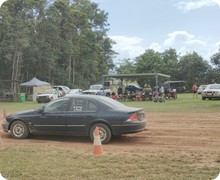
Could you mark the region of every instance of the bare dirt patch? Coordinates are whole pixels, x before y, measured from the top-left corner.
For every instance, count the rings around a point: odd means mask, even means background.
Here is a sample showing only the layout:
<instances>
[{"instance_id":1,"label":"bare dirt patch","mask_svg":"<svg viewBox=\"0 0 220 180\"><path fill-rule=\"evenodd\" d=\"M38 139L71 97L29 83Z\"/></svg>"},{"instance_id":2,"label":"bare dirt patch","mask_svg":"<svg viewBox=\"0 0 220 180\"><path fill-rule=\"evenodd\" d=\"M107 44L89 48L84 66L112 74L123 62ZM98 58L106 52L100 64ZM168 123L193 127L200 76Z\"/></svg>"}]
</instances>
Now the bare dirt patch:
<instances>
[{"instance_id":1,"label":"bare dirt patch","mask_svg":"<svg viewBox=\"0 0 220 180\"><path fill-rule=\"evenodd\" d=\"M140 155L146 153L170 151L188 152L193 151L202 152L206 151L210 153L220 151L220 113L216 112L212 113L145 113L148 120L147 129L143 132L115 137L111 140L110 144L103 146L105 153L115 154L113 153L132 153L134 152ZM0 133L4 146L23 145L30 145L53 146L70 149L80 152L88 152L91 150L92 144L87 137L47 136L37 135L33 135L29 138L24 140L16 140L10 137L10 135L2 131L0 127Z\"/></svg>"}]
</instances>

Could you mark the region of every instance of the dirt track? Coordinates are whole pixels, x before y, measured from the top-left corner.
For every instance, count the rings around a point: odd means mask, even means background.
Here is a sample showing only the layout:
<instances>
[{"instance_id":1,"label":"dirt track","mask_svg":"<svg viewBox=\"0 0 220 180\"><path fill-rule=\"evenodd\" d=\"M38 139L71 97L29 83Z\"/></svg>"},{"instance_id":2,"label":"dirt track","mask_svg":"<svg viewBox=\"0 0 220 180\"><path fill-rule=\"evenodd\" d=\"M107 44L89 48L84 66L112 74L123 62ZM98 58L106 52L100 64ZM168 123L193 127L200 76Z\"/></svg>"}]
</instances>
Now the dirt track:
<instances>
[{"instance_id":1,"label":"dirt track","mask_svg":"<svg viewBox=\"0 0 220 180\"><path fill-rule=\"evenodd\" d=\"M145 113L148 120L147 130L139 133L126 135L121 136L113 138L109 145L104 145L104 150L108 153L118 153L135 152L139 154L149 152L164 151L171 150L188 151L192 150L201 151L220 151L220 113ZM17 145L15 144L32 145L53 146L64 148L68 148L81 151L90 151L92 144L87 137L69 137L65 136L61 137L55 136L32 136L28 139L22 140L18 140L12 139L9 134L4 133L0 128L0 132L4 146Z\"/></svg>"}]
</instances>

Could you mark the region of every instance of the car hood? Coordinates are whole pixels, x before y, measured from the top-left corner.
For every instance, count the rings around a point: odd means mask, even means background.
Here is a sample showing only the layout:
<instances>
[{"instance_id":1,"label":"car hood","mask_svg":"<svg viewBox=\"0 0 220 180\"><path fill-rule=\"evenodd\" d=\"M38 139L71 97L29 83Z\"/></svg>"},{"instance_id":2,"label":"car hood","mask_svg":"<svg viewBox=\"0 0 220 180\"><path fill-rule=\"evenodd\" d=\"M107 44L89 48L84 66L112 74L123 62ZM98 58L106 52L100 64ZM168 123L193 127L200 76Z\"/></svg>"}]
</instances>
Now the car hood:
<instances>
[{"instance_id":1,"label":"car hood","mask_svg":"<svg viewBox=\"0 0 220 180\"><path fill-rule=\"evenodd\" d=\"M82 92L85 92L83 93L90 92L95 92L93 93L98 92L102 90L86 90Z\"/></svg>"},{"instance_id":2,"label":"car hood","mask_svg":"<svg viewBox=\"0 0 220 180\"><path fill-rule=\"evenodd\" d=\"M203 90L203 92L212 91L220 91L220 89L207 89Z\"/></svg>"},{"instance_id":3,"label":"car hood","mask_svg":"<svg viewBox=\"0 0 220 180\"><path fill-rule=\"evenodd\" d=\"M32 115L38 112L40 110L28 110L24 111L20 111L12 114L7 115L6 119L10 119L14 117L26 116L27 115Z\"/></svg>"},{"instance_id":4,"label":"car hood","mask_svg":"<svg viewBox=\"0 0 220 180\"><path fill-rule=\"evenodd\" d=\"M37 95L37 97L49 96L53 94L39 94L41 95Z\"/></svg>"}]
</instances>

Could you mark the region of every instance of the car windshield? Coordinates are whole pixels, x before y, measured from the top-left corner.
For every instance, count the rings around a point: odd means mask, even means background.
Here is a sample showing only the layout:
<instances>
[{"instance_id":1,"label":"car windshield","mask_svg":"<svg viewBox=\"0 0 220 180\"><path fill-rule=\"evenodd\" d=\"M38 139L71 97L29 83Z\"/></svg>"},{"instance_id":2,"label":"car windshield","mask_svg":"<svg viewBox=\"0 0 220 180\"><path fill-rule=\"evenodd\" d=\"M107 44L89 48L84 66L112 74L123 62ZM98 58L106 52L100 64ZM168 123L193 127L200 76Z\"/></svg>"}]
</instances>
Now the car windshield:
<instances>
[{"instance_id":1,"label":"car windshield","mask_svg":"<svg viewBox=\"0 0 220 180\"><path fill-rule=\"evenodd\" d=\"M93 85L89 87L91 88L89 89L94 90L100 90L101 89L101 85Z\"/></svg>"},{"instance_id":2,"label":"car windshield","mask_svg":"<svg viewBox=\"0 0 220 180\"><path fill-rule=\"evenodd\" d=\"M64 86L63 87L64 91L68 92L67 91L70 89L68 87Z\"/></svg>"},{"instance_id":3,"label":"car windshield","mask_svg":"<svg viewBox=\"0 0 220 180\"><path fill-rule=\"evenodd\" d=\"M220 84L211 84L213 85L209 85L207 89L220 89Z\"/></svg>"},{"instance_id":4,"label":"car windshield","mask_svg":"<svg viewBox=\"0 0 220 180\"><path fill-rule=\"evenodd\" d=\"M69 100L67 99L58 99L57 101L53 101L44 106L44 112L51 112L49 113L55 112L66 111L68 107L68 104Z\"/></svg>"},{"instance_id":5,"label":"car windshield","mask_svg":"<svg viewBox=\"0 0 220 180\"><path fill-rule=\"evenodd\" d=\"M79 92L79 90L77 89L73 89L69 91L68 94L74 94Z\"/></svg>"},{"instance_id":6,"label":"car windshield","mask_svg":"<svg viewBox=\"0 0 220 180\"><path fill-rule=\"evenodd\" d=\"M45 90L44 89L43 94L52 94L53 92L52 88L51 90Z\"/></svg>"}]
</instances>

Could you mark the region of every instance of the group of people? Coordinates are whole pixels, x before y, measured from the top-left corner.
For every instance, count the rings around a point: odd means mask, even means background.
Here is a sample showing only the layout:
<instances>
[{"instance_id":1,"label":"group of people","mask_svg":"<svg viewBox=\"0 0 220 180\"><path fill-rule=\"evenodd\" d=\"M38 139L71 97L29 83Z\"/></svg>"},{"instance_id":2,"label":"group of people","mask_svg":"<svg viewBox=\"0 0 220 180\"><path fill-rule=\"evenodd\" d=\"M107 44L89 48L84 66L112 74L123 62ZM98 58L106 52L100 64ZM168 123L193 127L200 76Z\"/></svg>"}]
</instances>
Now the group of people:
<instances>
[{"instance_id":1,"label":"group of people","mask_svg":"<svg viewBox=\"0 0 220 180\"><path fill-rule=\"evenodd\" d=\"M148 100L152 100L154 96L155 97L159 96L160 97L164 97L165 95L165 89L163 85L157 85L159 86L155 86L153 90L151 87L145 86L144 87L142 91L126 91L125 89L124 93L121 87L118 88L117 96L116 93L114 91L112 92L111 97L112 99L124 101L133 101L133 100L137 101Z\"/></svg>"}]
</instances>

